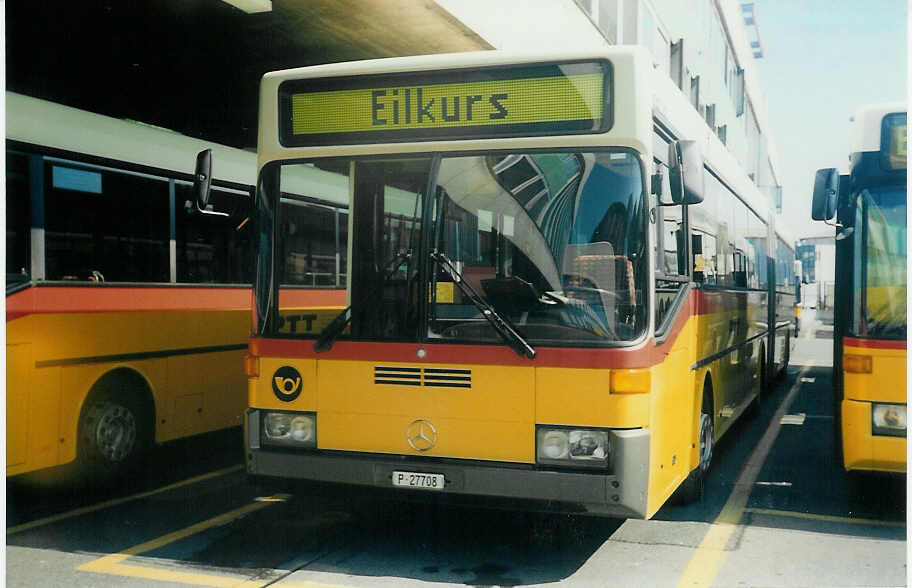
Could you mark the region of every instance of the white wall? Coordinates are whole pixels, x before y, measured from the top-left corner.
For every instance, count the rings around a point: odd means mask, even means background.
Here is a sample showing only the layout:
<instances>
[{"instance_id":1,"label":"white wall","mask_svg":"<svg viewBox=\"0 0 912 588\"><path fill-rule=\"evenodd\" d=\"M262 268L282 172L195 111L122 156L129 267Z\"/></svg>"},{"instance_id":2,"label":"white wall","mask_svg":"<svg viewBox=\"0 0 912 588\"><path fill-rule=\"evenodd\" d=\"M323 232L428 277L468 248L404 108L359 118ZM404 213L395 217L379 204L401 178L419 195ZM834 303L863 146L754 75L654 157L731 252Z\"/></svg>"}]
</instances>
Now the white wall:
<instances>
[{"instance_id":1,"label":"white wall","mask_svg":"<svg viewBox=\"0 0 912 588\"><path fill-rule=\"evenodd\" d=\"M438 4L497 49L513 51L539 51L580 49L607 46L607 41L586 13L572 0L435 0Z\"/></svg>"}]
</instances>

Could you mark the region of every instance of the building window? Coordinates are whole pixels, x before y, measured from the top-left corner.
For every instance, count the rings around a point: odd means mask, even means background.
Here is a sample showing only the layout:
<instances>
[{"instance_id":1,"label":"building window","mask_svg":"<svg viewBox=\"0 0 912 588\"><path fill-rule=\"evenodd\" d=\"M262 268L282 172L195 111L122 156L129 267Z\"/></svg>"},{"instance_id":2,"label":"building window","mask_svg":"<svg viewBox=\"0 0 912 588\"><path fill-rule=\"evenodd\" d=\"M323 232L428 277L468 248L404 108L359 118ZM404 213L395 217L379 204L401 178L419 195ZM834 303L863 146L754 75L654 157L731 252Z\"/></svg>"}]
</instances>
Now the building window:
<instances>
[{"instance_id":1,"label":"building window","mask_svg":"<svg viewBox=\"0 0 912 588\"><path fill-rule=\"evenodd\" d=\"M695 109L699 110L699 96L700 76L693 76L690 80L690 101Z\"/></svg>"},{"instance_id":2,"label":"building window","mask_svg":"<svg viewBox=\"0 0 912 588\"><path fill-rule=\"evenodd\" d=\"M670 45L670 76L673 81L682 91L685 90L684 83L685 78L684 73L684 62L683 58L684 52L684 42L683 38Z\"/></svg>"},{"instance_id":3,"label":"building window","mask_svg":"<svg viewBox=\"0 0 912 588\"><path fill-rule=\"evenodd\" d=\"M743 115L745 110L745 91L744 68L738 68L734 75L734 81L731 87L731 94L735 110L736 117L739 117Z\"/></svg>"},{"instance_id":4,"label":"building window","mask_svg":"<svg viewBox=\"0 0 912 588\"><path fill-rule=\"evenodd\" d=\"M704 108L704 117L708 125L711 129L715 127L715 104L710 105L706 105Z\"/></svg>"},{"instance_id":5,"label":"building window","mask_svg":"<svg viewBox=\"0 0 912 588\"><path fill-rule=\"evenodd\" d=\"M721 125L716 128L716 133L718 137L722 142L723 144L727 144L727 125Z\"/></svg>"}]
</instances>

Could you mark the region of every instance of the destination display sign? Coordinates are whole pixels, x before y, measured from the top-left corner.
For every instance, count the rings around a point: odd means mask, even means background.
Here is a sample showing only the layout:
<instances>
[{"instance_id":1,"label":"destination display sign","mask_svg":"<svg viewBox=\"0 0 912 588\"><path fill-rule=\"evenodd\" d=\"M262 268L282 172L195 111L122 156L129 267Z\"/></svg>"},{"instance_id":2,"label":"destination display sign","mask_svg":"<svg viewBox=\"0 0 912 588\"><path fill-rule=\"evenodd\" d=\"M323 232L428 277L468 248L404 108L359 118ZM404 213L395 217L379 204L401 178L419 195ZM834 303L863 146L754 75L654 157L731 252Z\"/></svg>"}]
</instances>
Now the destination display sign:
<instances>
[{"instance_id":1,"label":"destination display sign","mask_svg":"<svg viewBox=\"0 0 912 588\"><path fill-rule=\"evenodd\" d=\"M884 117L881 138L881 148L882 160L888 170L904 169L907 167L907 140L906 113L893 113Z\"/></svg>"},{"instance_id":2,"label":"destination display sign","mask_svg":"<svg viewBox=\"0 0 912 588\"><path fill-rule=\"evenodd\" d=\"M279 88L280 140L285 147L304 146L567 134L603 132L611 127L611 67L607 61L583 62L397 74L285 81Z\"/></svg>"}]
</instances>

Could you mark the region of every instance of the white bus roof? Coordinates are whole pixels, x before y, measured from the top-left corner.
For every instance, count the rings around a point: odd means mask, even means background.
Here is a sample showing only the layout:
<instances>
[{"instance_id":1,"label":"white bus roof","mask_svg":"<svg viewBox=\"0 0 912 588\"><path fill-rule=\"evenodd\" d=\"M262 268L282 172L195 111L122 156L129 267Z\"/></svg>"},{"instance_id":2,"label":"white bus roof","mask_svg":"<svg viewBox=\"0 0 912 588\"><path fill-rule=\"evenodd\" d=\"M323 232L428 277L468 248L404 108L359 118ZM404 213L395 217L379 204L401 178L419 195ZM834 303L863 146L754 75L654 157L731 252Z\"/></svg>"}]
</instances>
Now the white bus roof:
<instances>
[{"instance_id":1,"label":"white bus roof","mask_svg":"<svg viewBox=\"0 0 912 588\"><path fill-rule=\"evenodd\" d=\"M217 180L247 185L255 184L255 153L188 137L175 132L136 122L121 120L11 92L6 92L6 139L35 145L192 175L194 171L197 152L209 148L213 149L213 176Z\"/></svg>"},{"instance_id":2,"label":"white bus roof","mask_svg":"<svg viewBox=\"0 0 912 588\"><path fill-rule=\"evenodd\" d=\"M859 108L851 119L852 125L850 149L850 153L869 152L875 152L881 149L881 124L884 116L893 113L905 113L907 108L905 102L898 101L866 105Z\"/></svg>"}]
</instances>

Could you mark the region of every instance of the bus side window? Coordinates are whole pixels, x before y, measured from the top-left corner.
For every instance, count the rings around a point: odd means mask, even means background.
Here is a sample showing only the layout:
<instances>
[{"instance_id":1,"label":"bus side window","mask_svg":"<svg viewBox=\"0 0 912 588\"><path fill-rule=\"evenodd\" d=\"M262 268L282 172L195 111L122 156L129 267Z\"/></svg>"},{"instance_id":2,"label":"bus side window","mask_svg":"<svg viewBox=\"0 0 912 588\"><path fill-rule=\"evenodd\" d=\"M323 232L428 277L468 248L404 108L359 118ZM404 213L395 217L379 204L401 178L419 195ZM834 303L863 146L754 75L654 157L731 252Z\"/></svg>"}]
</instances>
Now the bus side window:
<instances>
[{"instance_id":1,"label":"bus side window","mask_svg":"<svg viewBox=\"0 0 912 588\"><path fill-rule=\"evenodd\" d=\"M248 216L250 212L250 194L238 193L212 188L209 203L215 211L228 214L226 216L201 214L195 208L191 186L180 183L175 186L176 277L178 283L203 283L248 284L252 281L253 266L251 233L252 229Z\"/></svg>"},{"instance_id":2,"label":"bus side window","mask_svg":"<svg viewBox=\"0 0 912 588\"><path fill-rule=\"evenodd\" d=\"M659 217L658 230L662 233L658 234L661 249L657 266L660 274L668 276L686 276L685 246L685 229L683 221L683 206L659 206L657 216Z\"/></svg>"},{"instance_id":3,"label":"bus side window","mask_svg":"<svg viewBox=\"0 0 912 588\"><path fill-rule=\"evenodd\" d=\"M29 269L29 245L31 220L30 213L29 188L29 166L28 157L20 154L8 153L6 163L6 268L8 287L28 279Z\"/></svg>"},{"instance_id":4,"label":"bus side window","mask_svg":"<svg viewBox=\"0 0 912 588\"><path fill-rule=\"evenodd\" d=\"M716 274L715 270L716 260L716 240L715 236L705 232L693 230L692 239L692 251L693 259L694 281L702 283L712 284L716 284Z\"/></svg>"},{"instance_id":5,"label":"bus side window","mask_svg":"<svg viewBox=\"0 0 912 588\"><path fill-rule=\"evenodd\" d=\"M169 281L169 185L166 178L156 178L125 172L48 162L45 169L46 274L48 280L71 280L86 281L98 273L108 282L165 283Z\"/></svg>"},{"instance_id":6,"label":"bus side window","mask_svg":"<svg viewBox=\"0 0 912 588\"><path fill-rule=\"evenodd\" d=\"M655 322L657 331L667 317L676 296L686 282L687 267L685 247L686 241L683 213L683 206L678 205L668 206L656 206L655 238L657 250L656 269ZM668 186L667 171L663 163L657 161L655 165L656 171L662 171L663 180L661 194L656 195L656 205L660 202L671 202L670 190Z\"/></svg>"},{"instance_id":7,"label":"bus side window","mask_svg":"<svg viewBox=\"0 0 912 588\"><path fill-rule=\"evenodd\" d=\"M286 236L284 263L281 284L288 285L319 287L335 286L337 266L336 262L337 244L335 210L329 207L307 202L285 199L282 204L281 211Z\"/></svg>"},{"instance_id":8,"label":"bus side window","mask_svg":"<svg viewBox=\"0 0 912 588\"><path fill-rule=\"evenodd\" d=\"M692 236L692 254L694 258L693 263L693 278L695 282L705 282L705 263L703 255L703 249L702 245L703 239L703 235L695 232Z\"/></svg>"}]
</instances>

